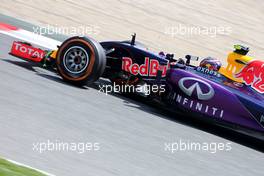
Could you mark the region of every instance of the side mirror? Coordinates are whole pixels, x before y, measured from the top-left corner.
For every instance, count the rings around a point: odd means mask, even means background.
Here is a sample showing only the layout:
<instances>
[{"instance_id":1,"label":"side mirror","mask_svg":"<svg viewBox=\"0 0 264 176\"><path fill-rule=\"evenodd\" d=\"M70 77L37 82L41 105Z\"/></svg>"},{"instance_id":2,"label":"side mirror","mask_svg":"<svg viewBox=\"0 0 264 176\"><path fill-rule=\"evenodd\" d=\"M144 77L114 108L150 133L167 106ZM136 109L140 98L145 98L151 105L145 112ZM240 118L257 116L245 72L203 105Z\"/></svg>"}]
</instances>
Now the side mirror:
<instances>
[{"instance_id":1,"label":"side mirror","mask_svg":"<svg viewBox=\"0 0 264 176\"><path fill-rule=\"evenodd\" d=\"M115 51L115 48L112 48L108 50L105 50L105 54L107 55Z\"/></svg>"},{"instance_id":2,"label":"side mirror","mask_svg":"<svg viewBox=\"0 0 264 176\"><path fill-rule=\"evenodd\" d=\"M136 34L135 32L132 36L131 43L129 44L134 45L135 45L136 35Z\"/></svg>"},{"instance_id":3,"label":"side mirror","mask_svg":"<svg viewBox=\"0 0 264 176\"><path fill-rule=\"evenodd\" d=\"M187 55L185 56L186 60L186 65L190 65L190 61L192 60L193 61L198 61L199 59L199 57L197 56Z\"/></svg>"}]
</instances>

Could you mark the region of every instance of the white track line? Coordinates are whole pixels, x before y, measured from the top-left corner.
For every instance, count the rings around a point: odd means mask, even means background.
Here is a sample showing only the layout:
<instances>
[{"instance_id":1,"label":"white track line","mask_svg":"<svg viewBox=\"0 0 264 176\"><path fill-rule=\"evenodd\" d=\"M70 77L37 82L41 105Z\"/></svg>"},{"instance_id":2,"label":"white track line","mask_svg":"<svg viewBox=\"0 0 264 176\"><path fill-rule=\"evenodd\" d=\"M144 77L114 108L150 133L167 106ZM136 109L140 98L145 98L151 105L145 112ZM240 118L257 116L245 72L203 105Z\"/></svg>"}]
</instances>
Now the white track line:
<instances>
[{"instance_id":1,"label":"white track line","mask_svg":"<svg viewBox=\"0 0 264 176\"><path fill-rule=\"evenodd\" d=\"M0 33L16 38L20 40L26 41L31 43L34 44L39 45L46 48L51 49L57 49L57 46L61 44L61 42L44 36L36 34L32 32L27 31L22 29L17 29L19 30L0 30Z\"/></svg>"}]
</instances>

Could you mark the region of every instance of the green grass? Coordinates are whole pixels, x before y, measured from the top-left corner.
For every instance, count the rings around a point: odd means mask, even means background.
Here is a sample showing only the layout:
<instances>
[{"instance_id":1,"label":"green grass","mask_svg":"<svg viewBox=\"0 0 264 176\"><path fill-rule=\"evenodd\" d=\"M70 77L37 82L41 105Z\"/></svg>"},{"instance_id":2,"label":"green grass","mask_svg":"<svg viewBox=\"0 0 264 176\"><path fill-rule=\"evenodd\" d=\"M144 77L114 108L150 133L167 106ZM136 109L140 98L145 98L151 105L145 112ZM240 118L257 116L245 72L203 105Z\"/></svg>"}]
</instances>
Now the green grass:
<instances>
[{"instance_id":1,"label":"green grass","mask_svg":"<svg viewBox=\"0 0 264 176\"><path fill-rule=\"evenodd\" d=\"M0 176L45 176L45 175L36 171L32 169L14 164L6 160L0 158Z\"/></svg>"}]
</instances>

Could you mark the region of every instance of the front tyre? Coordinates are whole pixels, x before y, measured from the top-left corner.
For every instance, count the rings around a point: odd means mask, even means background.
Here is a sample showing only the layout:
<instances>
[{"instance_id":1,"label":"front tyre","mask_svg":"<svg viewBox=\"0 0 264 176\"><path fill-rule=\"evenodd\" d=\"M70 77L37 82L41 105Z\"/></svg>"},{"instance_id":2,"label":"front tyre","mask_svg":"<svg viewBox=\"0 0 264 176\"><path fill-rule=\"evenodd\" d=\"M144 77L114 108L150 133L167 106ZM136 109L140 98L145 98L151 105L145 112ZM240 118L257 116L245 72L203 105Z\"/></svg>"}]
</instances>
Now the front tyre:
<instances>
[{"instance_id":1,"label":"front tyre","mask_svg":"<svg viewBox=\"0 0 264 176\"><path fill-rule=\"evenodd\" d=\"M105 68L106 62L106 58L104 50L100 44L94 40L90 38L86 37L82 37L76 36L77 37L72 37L63 42L59 48L57 54L56 64L58 69L58 72L61 76L66 81L74 84L81 85L92 83L96 81L103 73Z\"/></svg>"}]
</instances>

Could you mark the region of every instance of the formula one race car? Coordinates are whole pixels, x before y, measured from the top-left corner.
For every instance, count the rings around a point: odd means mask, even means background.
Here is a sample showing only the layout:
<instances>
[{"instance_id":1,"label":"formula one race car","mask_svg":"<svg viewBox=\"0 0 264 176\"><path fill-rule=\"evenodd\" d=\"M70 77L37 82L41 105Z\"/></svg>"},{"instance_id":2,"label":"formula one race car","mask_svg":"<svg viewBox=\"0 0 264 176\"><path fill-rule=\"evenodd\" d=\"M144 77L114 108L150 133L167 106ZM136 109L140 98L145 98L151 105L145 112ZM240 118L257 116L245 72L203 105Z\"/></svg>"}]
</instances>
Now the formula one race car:
<instances>
[{"instance_id":1,"label":"formula one race car","mask_svg":"<svg viewBox=\"0 0 264 176\"><path fill-rule=\"evenodd\" d=\"M264 62L259 60L254 60L247 55L249 49L240 45L235 45L235 50L228 55L227 62L227 67L222 66L220 61L211 57L204 58L197 67L190 64L190 60L198 60L199 58L194 56L188 55L184 58L175 59L173 54L165 54L164 52L156 53L150 51L142 44L136 41L136 35L133 35L131 41L109 41L100 43L88 37L72 37L63 42L56 50L50 50L46 51L32 46L31 44L17 41L14 41L10 54L26 60L40 63L44 68L51 68L58 72L63 79L71 83L80 85L92 83L102 77L110 79L115 86L119 85L119 90L126 91L131 91L159 102L174 110L198 116L204 119L211 120L239 129L249 130L257 133L264 140ZM126 87L121 90L120 87Z\"/></svg>"}]
</instances>

